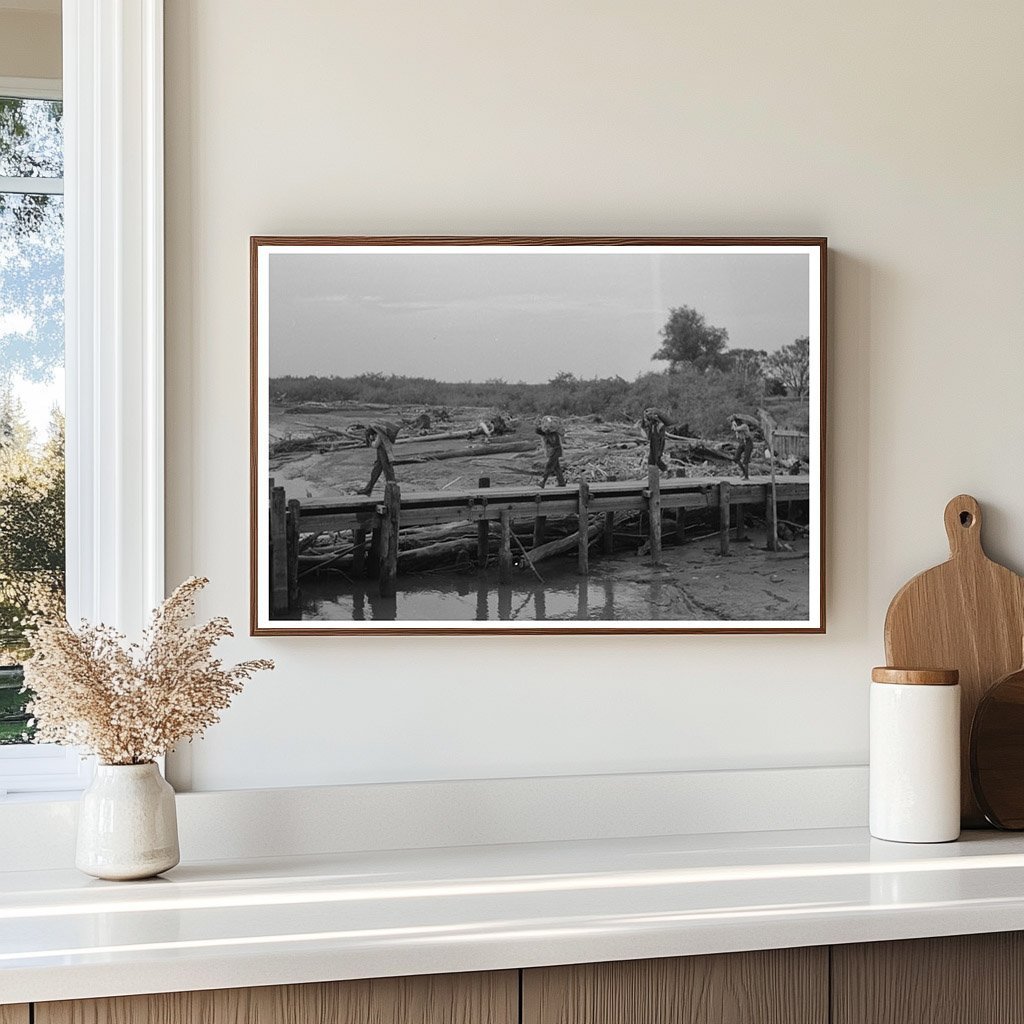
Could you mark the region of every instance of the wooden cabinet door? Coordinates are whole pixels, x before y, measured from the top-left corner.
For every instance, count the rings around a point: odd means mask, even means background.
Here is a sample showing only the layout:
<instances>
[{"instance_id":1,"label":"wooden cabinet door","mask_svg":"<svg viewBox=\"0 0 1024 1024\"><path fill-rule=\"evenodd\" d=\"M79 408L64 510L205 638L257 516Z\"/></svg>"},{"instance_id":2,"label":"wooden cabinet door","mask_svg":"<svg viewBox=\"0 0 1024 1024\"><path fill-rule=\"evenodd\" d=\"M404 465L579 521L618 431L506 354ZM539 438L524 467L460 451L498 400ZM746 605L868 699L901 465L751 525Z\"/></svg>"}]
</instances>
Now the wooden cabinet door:
<instances>
[{"instance_id":1,"label":"wooden cabinet door","mask_svg":"<svg viewBox=\"0 0 1024 1024\"><path fill-rule=\"evenodd\" d=\"M136 996L35 1004L35 1024L518 1024L518 974L514 971L498 972L444 975Z\"/></svg>"},{"instance_id":2,"label":"wooden cabinet door","mask_svg":"<svg viewBox=\"0 0 1024 1024\"><path fill-rule=\"evenodd\" d=\"M832 999L834 1024L1008 1024L1024 1020L1024 933L995 933L991 934L834 946L832 950Z\"/></svg>"},{"instance_id":3,"label":"wooden cabinet door","mask_svg":"<svg viewBox=\"0 0 1024 1024\"><path fill-rule=\"evenodd\" d=\"M17 1005L0 1005L0 1024L29 1024L30 1019L29 1008L27 1004L19 1004Z\"/></svg>"},{"instance_id":4,"label":"wooden cabinet door","mask_svg":"<svg viewBox=\"0 0 1024 1024\"><path fill-rule=\"evenodd\" d=\"M764 951L533 969L523 973L523 1024L828 1024L828 954L825 948Z\"/></svg>"}]
</instances>

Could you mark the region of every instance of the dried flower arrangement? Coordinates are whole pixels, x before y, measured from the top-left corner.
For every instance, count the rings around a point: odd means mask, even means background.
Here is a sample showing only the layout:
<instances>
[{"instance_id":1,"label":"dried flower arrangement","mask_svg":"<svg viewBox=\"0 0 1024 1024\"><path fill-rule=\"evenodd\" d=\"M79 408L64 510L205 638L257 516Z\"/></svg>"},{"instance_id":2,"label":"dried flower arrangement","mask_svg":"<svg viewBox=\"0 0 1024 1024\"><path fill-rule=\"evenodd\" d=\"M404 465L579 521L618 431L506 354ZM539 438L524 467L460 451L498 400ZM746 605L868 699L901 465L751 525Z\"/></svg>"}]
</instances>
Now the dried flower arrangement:
<instances>
[{"instance_id":1,"label":"dried flower arrangement","mask_svg":"<svg viewBox=\"0 0 1024 1024\"><path fill-rule=\"evenodd\" d=\"M194 737L219 720L219 714L253 673L274 668L272 660L250 660L226 669L212 650L221 639L234 635L226 618L218 617L203 625L188 626L195 609L195 598L209 580L193 577L183 582L155 612L140 644L128 644L124 635L108 626L84 623L75 631L63 616L38 617L33 637L34 654L25 664L25 688L34 694L28 708L37 721L36 741L83 747L96 754L102 763L114 765L147 764L184 739Z\"/></svg>"}]
</instances>

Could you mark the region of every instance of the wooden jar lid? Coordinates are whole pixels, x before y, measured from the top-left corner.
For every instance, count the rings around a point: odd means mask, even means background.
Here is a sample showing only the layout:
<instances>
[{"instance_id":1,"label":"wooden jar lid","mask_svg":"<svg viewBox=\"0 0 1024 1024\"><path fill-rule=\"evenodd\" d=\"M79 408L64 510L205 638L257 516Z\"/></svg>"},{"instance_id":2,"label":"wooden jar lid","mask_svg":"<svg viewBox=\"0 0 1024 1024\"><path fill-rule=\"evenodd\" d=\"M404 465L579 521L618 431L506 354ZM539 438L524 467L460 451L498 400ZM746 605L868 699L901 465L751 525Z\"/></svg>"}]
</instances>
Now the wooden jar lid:
<instances>
[{"instance_id":1,"label":"wooden jar lid","mask_svg":"<svg viewBox=\"0 0 1024 1024\"><path fill-rule=\"evenodd\" d=\"M874 667L871 676L873 682L889 684L940 685L957 685L959 681L959 672L955 669L924 668L916 669L905 669L889 667Z\"/></svg>"}]
</instances>

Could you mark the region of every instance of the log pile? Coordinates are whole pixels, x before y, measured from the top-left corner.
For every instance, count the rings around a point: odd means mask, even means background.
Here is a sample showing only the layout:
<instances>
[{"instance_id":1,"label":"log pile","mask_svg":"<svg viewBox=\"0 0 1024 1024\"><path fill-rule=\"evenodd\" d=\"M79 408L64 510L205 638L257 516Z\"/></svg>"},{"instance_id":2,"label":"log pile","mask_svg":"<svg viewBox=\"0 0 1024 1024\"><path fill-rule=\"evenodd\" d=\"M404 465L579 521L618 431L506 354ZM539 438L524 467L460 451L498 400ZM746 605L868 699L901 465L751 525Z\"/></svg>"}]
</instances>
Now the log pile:
<instances>
[{"instance_id":1,"label":"log pile","mask_svg":"<svg viewBox=\"0 0 1024 1024\"><path fill-rule=\"evenodd\" d=\"M513 441L515 442L491 443L485 442L458 449L446 450L436 450L398 456L392 460L395 466L461 458L469 458L477 456L531 451L536 449L537 445L531 441Z\"/></svg>"},{"instance_id":2,"label":"log pile","mask_svg":"<svg viewBox=\"0 0 1024 1024\"><path fill-rule=\"evenodd\" d=\"M399 531L398 567L401 572L421 571L438 566L476 563L479 538L477 524L462 522L434 526L410 527ZM339 531L321 535L305 534L300 538L299 563L301 576L320 571L350 573L355 567L357 542L352 531ZM526 521L513 523L514 545L522 556L521 569L577 549L579 535L575 516L547 521L547 534L557 536L533 547L534 523ZM499 543L497 524L492 524L488 540L488 564L497 561ZM602 535L603 525L595 522L588 527L588 542L593 543Z\"/></svg>"},{"instance_id":3,"label":"log pile","mask_svg":"<svg viewBox=\"0 0 1024 1024\"><path fill-rule=\"evenodd\" d=\"M270 459L279 462L298 456L313 454L325 454L342 450L358 449L365 446L364 436L365 426L354 425L344 432L316 426L313 433L296 437L285 437L269 444ZM538 447L536 442L523 440L519 441L495 442L481 440L473 444L456 449L441 448L398 456L393 460L396 465L499 453L528 451ZM470 440L481 437L479 425L468 429L400 436L395 440L396 452L402 446L413 444L444 444L451 441Z\"/></svg>"}]
</instances>

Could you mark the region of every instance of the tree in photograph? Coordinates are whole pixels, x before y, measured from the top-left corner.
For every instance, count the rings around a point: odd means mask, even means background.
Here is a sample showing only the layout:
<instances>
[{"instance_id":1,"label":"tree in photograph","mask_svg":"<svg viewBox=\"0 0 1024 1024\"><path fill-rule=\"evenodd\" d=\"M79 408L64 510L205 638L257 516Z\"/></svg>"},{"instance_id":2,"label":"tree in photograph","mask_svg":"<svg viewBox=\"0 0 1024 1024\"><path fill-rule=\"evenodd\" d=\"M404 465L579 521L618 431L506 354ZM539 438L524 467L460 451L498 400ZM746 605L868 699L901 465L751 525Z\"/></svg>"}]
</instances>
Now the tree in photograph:
<instances>
[{"instance_id":1,"label":"tree in photograph","mask_svg":"<svg viewBox=\"0 0 1024 1024\"><path fill-rule=\"evenodd\" d=\"M728 368L739 376L744 384L761 384L765 380L768 363L768 354L765 350L745 348L728 349L725 355L728 361Z\"/></svg>"},{"instance_id":2,"label":"tree in photograph","mask_svg":"<svg viewBox=\"0 0 1024 1024\"><path fill-rule=\"evenodd\" d=\"M729 337L727 329L710 325L703 314L689 306L672 307L666 324L661 329L662 344L651 359L668 361L670 373L677 371L682 364L688 363L703 371L711 367L725 368L729 362L725 352Z\"/></svg>"},{"instance_id":3,"label":"tree in photograph","mask_svg":"<svg viewBox=\"0 0 1024 1024\"><path fill-rule=\"evenodd\" d=\"M580 383L578 379L572 372L566 371L560 371L553 377L548 382L551 386L557 389L570 392L575 391Z\"/></svg>"},{"instance_id":4,"label":"tree in photograph","mask_svg":"<svg viewBox=\"0 0 1024 1024\"><path fill-rule=\"evenodd\" d=\"M769 357L767 371L769 378L784 388L787 395L797 398L805 398L809 392L810 369L809 337L803 336L784 346Z\"/></svg>"}]
</instances>

